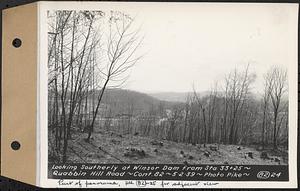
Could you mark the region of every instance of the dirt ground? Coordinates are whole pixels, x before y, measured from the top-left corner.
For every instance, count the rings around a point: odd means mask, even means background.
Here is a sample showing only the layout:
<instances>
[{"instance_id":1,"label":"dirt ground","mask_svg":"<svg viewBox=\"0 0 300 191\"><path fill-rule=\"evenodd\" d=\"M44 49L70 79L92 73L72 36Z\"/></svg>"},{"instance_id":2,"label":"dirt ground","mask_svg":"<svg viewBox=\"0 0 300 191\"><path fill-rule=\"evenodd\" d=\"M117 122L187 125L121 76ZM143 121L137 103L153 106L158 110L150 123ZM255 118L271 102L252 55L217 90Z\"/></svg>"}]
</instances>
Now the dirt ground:
<instances>
[{"instance_id":1,"label":"dirt ground","mask_svg":"<svg viewBox=\"0 0 300 191\"><path fill-rule=\"evenodd\" d=\"M227 164L232 165L236 164L243 165L287 165L287 156L269 151L260 151L254 148L247 147L236 145L208 144L194 145L169 141L160 141L145 137L130 135L120 135L116 133L103 131L94 134L89 143L85 141L86 134L79 133L74 135L69 143L70 146L68 156L68 162L79 163L120 163L151 164ZM267 156L262 158L262 152Z\"/></svg>"}]
</instances>

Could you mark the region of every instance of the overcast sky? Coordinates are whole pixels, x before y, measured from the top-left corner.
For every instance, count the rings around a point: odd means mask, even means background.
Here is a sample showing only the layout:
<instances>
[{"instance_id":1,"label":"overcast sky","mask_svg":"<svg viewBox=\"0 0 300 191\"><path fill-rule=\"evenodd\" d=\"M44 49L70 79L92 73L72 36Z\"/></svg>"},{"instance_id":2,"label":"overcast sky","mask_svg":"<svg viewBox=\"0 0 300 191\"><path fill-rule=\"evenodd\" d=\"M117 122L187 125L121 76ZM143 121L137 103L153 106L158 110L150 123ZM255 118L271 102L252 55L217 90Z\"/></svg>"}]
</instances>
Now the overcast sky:
<instances>
[{"instance_id":1,"label":"overcast sky","mask_svg":"<svg viewBox=\"0 0 300 191\"><path fill-rule=\"evenodd\" d=\"M101 3L95 4L86 2L77 4L77 9L84 9L117 10L125 12L137 17L135 23L137 27L142 25L141 31L145 36L142 46L137 53L145 55L141 61L132 69L130 78L124 88L146 92L181 92L192 91L192 84L195 84L197 91L204 91L209 90L215 81L221 81L228 72L235 68L244 69L250 62L250 70L257 73L257 78L254 86L254 92L262 90L263 82L263 74L273 65L281 65L287 68L289 64L296 64L295 59L297 55L297 4L237 4L179 3ZM68 8L74 9L67 4Z\"/></svg>"},{"instance_id":2,"label":"overcast sky","mask_svg":"<svg viewBox=\"0 0 300 191\"><path fill-rule=\"evenodd\" d=\"M202 91L209 90L215 80L222 80L225 74L236 67L242 70L250 62L250 70L257 73L257 79L254 85L254 91L262 89L262 75L273 65L282 65L286 68L292 54L290 53L295 50L293 44L297 41L296 37L297 27L296 12L290 6L284 5L235 5L203 5L187 6L160 6L153 9L150 7L144 7L137 14L137 23L142 22L142 31L145 35L144 43L140 51L147 53L144 57L132 71L130 79L125 87L134 90L150 92L158 92L171 91L178 92L191 91L193 82L198 91Z\"/></svg>"}]
</instances>

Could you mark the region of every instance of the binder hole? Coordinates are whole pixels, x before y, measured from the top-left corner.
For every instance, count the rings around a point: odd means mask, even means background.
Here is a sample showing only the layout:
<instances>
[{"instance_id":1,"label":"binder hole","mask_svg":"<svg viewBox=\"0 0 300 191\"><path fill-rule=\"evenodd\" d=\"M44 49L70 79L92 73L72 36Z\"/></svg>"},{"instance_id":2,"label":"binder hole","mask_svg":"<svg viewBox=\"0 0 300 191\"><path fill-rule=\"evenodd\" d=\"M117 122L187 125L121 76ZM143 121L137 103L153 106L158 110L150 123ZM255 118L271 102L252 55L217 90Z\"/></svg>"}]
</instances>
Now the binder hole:
<instances>
[{"instance_id":1,"label":"binder hole","mask_svg":"<svg viewBox=\"0 0 300 191\"><path fill-rule=\"evenodd\" d=\"M15 38L12 43L12 44L15 48L19 48L21 46L22 42L19 38Z\"/></svg>"},{"instance_id":2,"label":"binder hole","mask_svg":"<svg viewBox=\"0 0 300 191\"><path fill-rule=\"evenodd\" d=\"M11 148L14 150L19 150L21 146L19 142L17 141L13 141L11 144Z\"/></svg>"}]
</instances>

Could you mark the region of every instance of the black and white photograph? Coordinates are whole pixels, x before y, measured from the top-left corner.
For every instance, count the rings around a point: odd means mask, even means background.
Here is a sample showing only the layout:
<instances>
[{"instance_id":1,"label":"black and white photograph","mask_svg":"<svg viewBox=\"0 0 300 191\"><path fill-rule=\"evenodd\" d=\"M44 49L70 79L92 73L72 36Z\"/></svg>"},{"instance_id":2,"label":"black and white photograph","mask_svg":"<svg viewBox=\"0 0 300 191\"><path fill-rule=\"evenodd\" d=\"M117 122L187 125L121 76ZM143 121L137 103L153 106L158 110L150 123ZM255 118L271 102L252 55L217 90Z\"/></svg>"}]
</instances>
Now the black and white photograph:
<instances>
[{"instance_id":1,"label":"black and white photograph","mask_svg":"<svg viewBox=\"0 0 300 191\"><path fill-rule=\"evenodd\" d=\"M236 165L272 165L289 167L289 136L290 128L298 128L289 124L290 74L297 69L294 60L295 44L297 32L292 26L297 26L293 13L288 5L244 4L213 4L199 3L194 6L183 4L162 3L136 8L111 8L96 6L92 9L56 9L47 10L47 18L48 116L48 162L52 164L125 164Z\"/></svg>"},{"instance_id":2,"label":"black and white photograph","mask_svg":"<svg viewBox=\"0 0 300 191\"><path fill-rule=\"evenodd\" d=\"M0 188L15 190L8 184L18 182L29 187L57 189L129 188L146 189L152 188L187 189L292 189L298 188L299 130L299 41L299 2L293 1L257 1L228 2L140 1L17 1L0 3L1 17L1 80L0 175L5 178L0 180Z\"/></svg>"}]
</instances>

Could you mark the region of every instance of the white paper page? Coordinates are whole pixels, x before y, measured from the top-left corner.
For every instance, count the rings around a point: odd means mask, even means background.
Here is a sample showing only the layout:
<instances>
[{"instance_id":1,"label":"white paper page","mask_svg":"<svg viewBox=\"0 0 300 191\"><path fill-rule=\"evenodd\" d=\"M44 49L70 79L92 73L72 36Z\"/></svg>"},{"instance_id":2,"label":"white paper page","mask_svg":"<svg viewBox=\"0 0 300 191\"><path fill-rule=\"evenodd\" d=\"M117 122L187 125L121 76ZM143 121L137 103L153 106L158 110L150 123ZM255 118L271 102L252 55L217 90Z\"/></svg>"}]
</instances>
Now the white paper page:
<instances>
[{"instance_id":1,"label":"white paper page","mask_svg":"<svg viewBox=\"0 0 300 191\"><path fill-rule=\"evenodd\" d=\"M39 63L39 115L40 126L39 131L39 182L42 187L106 188L162 188L292 188L297 186L297 44L298 4L260 3L164 3L111 2L39 2Z\"/></svg>"}]
</instances>

